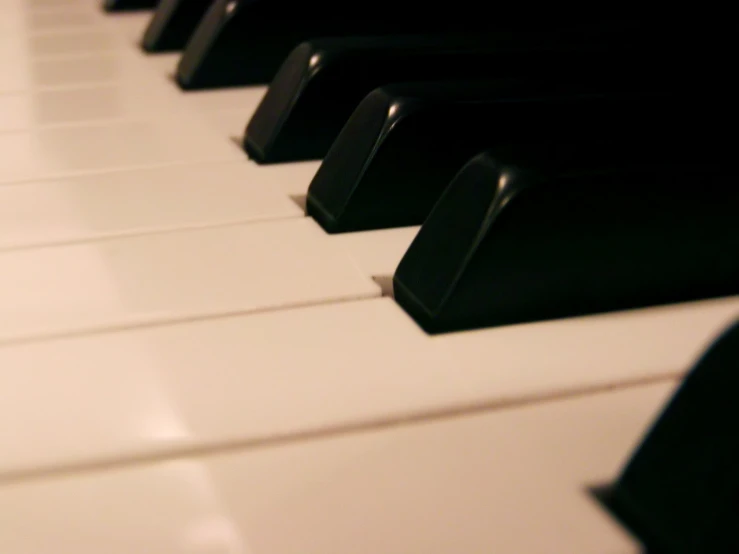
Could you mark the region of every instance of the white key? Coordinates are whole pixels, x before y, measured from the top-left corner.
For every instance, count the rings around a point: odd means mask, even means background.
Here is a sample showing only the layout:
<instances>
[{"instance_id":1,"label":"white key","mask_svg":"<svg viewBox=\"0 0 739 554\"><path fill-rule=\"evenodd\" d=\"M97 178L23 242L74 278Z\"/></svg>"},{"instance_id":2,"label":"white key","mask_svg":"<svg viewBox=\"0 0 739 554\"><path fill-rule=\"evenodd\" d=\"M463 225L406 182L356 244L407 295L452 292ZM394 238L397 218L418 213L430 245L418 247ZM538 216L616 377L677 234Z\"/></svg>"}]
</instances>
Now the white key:
<instances>
[{"instance_id":1,"label":"white key","mask_svg":"<svg viewBox=\"0 0 739 554\"><path fill-rule=\"evenodd\" d=\"M189 92L181 96L183 104L190 113L202 114L204 120L212 125L224 136L236 141L240 145L247 125L266 91L266 87L244 87L219 91ZM306 190L309 183L305 183Z\"/></svg>"},{"instance_id":2,"label":"white key","mask_svg":"<svg viewBox=\"0 0 739 554\"><path fill-rule=\"evenodd\" d=\"M26 28L29 33L38 33L64 31L88 31L93 29L100 24L102 18L97 12L86 8L72 8L68 9L39 9L26 12L25 16Z\"/></svg>"},{"instance_id":3,"label":"white key","mask_svg":"<svg viewBox=\"0 0 739 554\"><path fill-rule=\"evenodd\" d=\"M29 52L35 58L47 57L46 58L113 51L120 47L114 35L109 32L93 30L82 32L75 32L33 35L28 38Z\"/></svg>"},{"instance_id":4,"label":"white key","mask_svg":"<svg viewBox=\"0 0 739 554\"><path fill-rule=\"evenodd\" d=\"M366 274L375 277L382 277L391 279L397 267L417 233L420 227L414 227L396 228L350 233L343 233L330 235L328 240L341 243L348 253L362 269Z\"/></svg>"},{"instance_id":5,"label":"white key","mask_svg":"<svg viewBox=\"0 0 739 554\"><path fill-rule=\"evenodd\" d=\"M131 119L124 121L100 122L68 127L40 128L22 132L0 134L0 149L4 154L3 162L0 166L0 184L105 172L122 169L132 169L199 161L233 161L243 159L243 155L232 145L206 128L199 127L196 121L183 114L178 117L150 119Z\"/></svg>"},{"instance_id":6,"label":"white key","mask_svg":"<svg viewBox=\"0 0 739 554\"><path fill-rule=\"evenodd\" d=\"M209 112L216 111L233 111L247 109L249 110L247 114L250 117L257 107L266 92L267 87L263 86L256 86L252 87L242 87L211 91L189 91L181 95L183 100L190 109Z\"/></svg>"},{"instance_id":7,"label":"white key","mask_svg":"<svg viewBox=\"0 0 739 554\"><path fill-rule=\"evenodd\" d=\"M8 475L212 449L221 446L248 445L458 412L483 407L492 408L680 376L739 310L739 297L726 300L429 337L388 298L325 305L0 348L0 474ZM243 262L263 265L265 279L283 282L287 276L263 255L253 254ZM246 294L264 303L268 287L240 279ZM303 270L292 269L296 288L309 279L315 270L306 262ZM79 293L92 303L94 296L81 284ZM38 306L59 305L59 300L40 299ZM166 285L181 290L183 286L173 276ZM332 264L329 256L319 259L323 268Z\"/></svg>"},{"instance_id":8,"label":"white key","mask_svg":"<svg viewBox=\"0 0 739 554\"><path fill-rule=\"evenodd\" d=\"M183 92L175 88L176 84L172 80L174 76L177 65L182 55L181 51L169 53L158 53L154 55L148 55L141 51L138 46L126 45L129 50L134 50L140 63L151 72L151 78L161 81L166 81L173 89L178 91L183 96ZM189 91L184 95L197 94L197 92Z\"/></svg>"},{"instance_id":9,"label":"white key","mask_svg":"<svg viewBox=\"0 0 739 554\"><path fill-rule=\"evenodd\" d=\"M111 121L142 118L174 117L175 110L171 110L171 96L164 90L153 87L148 87L134 78L124 83L115 83L100 85L83 85L72 88L37 90L30 92L0 95L0 132L23 130L40 127L103 121Z\"/></svg>"},{"instance_id":10,"label":"white key","mask_svg":"<svg viewBox=\"0 0 739 554\"><path fill-rule=\"evenodd\" d=\"M268 219L304 216L300 208L277 188L251 183L247 164L239 162L182 165L4 186L0 187L0 250L89 240L117 236L260 221Z\"/></svg>"},{"instance_id":11,"label":"white key","mask_svg":"<svg viewBox=\"0 0 739 554\"><path fill-rule=\"evenodd\" d=\"M201 115L207 125L208 121L220 134L230 137L240 146L245 128L264 93L263 87L245 87L219 91L207 91L187 94L182 97L190 113ZM368 275L390 278L417 233L419 226L404 228L386 229L374 231L328 235L328 240L341 243L360 268ZM310 183L320 165L320 161L311 161L298 163L258 165L250 163L254 181L276 183L283 191L303 207ZM249 109L236 109L241 105Z\"/></svg>"},{"instance_id":12,"label":"white key","mask_svg":"<svg viewBox=\"0 0 739 554\"><path fill-rule=\"evenodd\" d=\"M110 52L120 48L119 41L115 35L95 28L87 31L73 31L39 34L30 34L26 36L11 36L5 35L0 38L0 58L4 60L6 69L15 65L28 64L30 59L56 59L83 54Z\"/></svg>"},{"instance_id":13,"label":"white key","mask_svg":"<svg viewBox=\"0 0 739 554\"><path fill-rule=\"evenodd\" d=\"M34 5L25 0L4 0L0 5L0 30L8 29L16 37L23 37L37 33L46 33L83 31L100 24L102 18L97 10L91 9L89 5L82 3L52 6L47 2L46 6Z\"/></svg>"},{"instance_id":14,"label":"white key","mask_svg":"<svg viewBox=\"0 0 739 554\"><path fill-rule=\"evenodd\" d=\"M280 189L287 195L295 199L300 204L304 206L304 199L310 184L321 163L320 161L307 161L303 162L299 162L259 166L252 164L259 169L259 173L255 174L255 178L261 183L269 184Z\"/></svg>"},{"instance_id":15,"label":"white key","mask_svg":"<svg viewBox=\"0 0 739 554\"><path fill-rule=\"evenodd\" d=\"M153 15L153 11L147 10L142 12L122 13L118 13L106 16L106 22L111 30L115 34L122 45L132 49L138 49L142 37Z\"/></svg>"},{"instance_id":16,"label":"white key","mask_svg":"<svg viewBox=\"0 0 739 554\"><path fill-rule=\"evenodd\" d=\"M142 88L142 93L158 83L149 77L149 70L128 53L116 51L68 55L56 57L52 56L33 56L29 53L19 54L11 50L2 55L10 73L4 76L0 82L0 93L21 92L27 93L46 88L71 87L83 85L96 85L118 83L127 83L129 89L136 83ZM161 83L162 91L166 83Z\"/></svg>"},{"instance_id":17,"label":"white key","mask_svg":"<svg viewBox=\"0 0 739 554\"><path fill-rule=\"evenodd\" d=\"M15 131L27 128L34 116L30 99L26 94L19 93L17 94L0 94L0 132Z\"/></svg>"},{"instance_id":18,"label":"white key","mask_svg":"<svg viewBox=\"0 0 739 554\"><path fill-rule=\"evenodd\" d=\"M75 9L86 8L91 9L96 6L99 10L100 3L96 0L19 0L34 9Z\"/></svg>"},{"instance_id":19,"label":"white key","mask_svg":"<svg viewBox=\"0 0 739 554\"><path fill-rule=\"evenodd\" d=\"M0 65L3 69L0 73L0 94L11 92L23 91L27 89L32 79L31 74L31 65L29 61L29 55L27 47L18 47L15 40L4 37L0 39ZM0 25L0 35L4 32ZM0 14L0 20L2 20L2 14Z\"/></svg>"},{"instance_id":20,"label":"white key","mask_svg":"<svg viewBox=\"0 0 739 554\"><path fill-rule=\"evenodd\" d=\"M111 50L117 50L120 54L120 39L116 34L106 30L105 20L97 20L91 25L83 29L63 26L63 22L70 17L94 18L95 14L88 12L68 12L56 10L49 10L27 14L10 11L0 11L0 62L4 70L0 75L0 93L26 90L43 84L56 75L56 81L64 80L64 72L94 76L97 72L97 78L106 71L96 57L109 55ZM36 17L57 20L62 24L58 29L40 32L33 29L31 19ZM51 59L58 62L56 68L48 64ZM66 77L67 84L74 77Z\"/></svg>"},{"instance_id":21,"label":"white key","mask_svg":"<svg viewBox=\"0 0 739 554\"><path fill-rule=\"evenodd\" d=\"M0 253L0 343L197 318L244 313L326 302L377 296L380 290L371 280L360 273L342 250L325 241L322 231L312 220L303 218L291 220L121 238L83 244Z\"/></svg>"},{"instance_id":22,"label":"white key","mask_svg":"<svg viewBox=\"0 0 739 554\"><path fill-rule=\"evenodd\" d=\"M34 78L31 86L35 88L115 83L128 83L129 86L138 81L145 91L149 88L148 83L143 80L147 75L138 63L125 54L113 51L104 53L82 54L60 58L44 58L34 61L32 68Z\"/></svg>"},{"instance_id":23,"label":"white key","mask_svg":"<svg viewBox=\"0 0 739 554\"><path fill-rule=\"evenodd\" d=\"M0 518L4 523L0 544L2 552L81 554L148 552L179 554L218 552L261 554L359 554L394 553L403 554L498 553L637 554L642 548L587 492L586 486L611 480L676 387L670 382L577 398L345 436L338 436L200 458L182 459L10 485L0 489Z\"/></svg>"},{"instance_id":24,"label":"white key","mask_svg":"<svg viewBox=\"0 0 739 554\"><path fill-rule=\"evenodd\" d=\"M246 126L266 91L266 87L242 87L225 90L187 92L178 96L183 110L214 130L221 136L233 141L235 147L241 152L241 142ZM249 171L253 172L253 181L267 186L278 188L302 205L310 184L321 163L317 160L310 161L261 165L249 162Z\"/></svg>"}]
</instances>

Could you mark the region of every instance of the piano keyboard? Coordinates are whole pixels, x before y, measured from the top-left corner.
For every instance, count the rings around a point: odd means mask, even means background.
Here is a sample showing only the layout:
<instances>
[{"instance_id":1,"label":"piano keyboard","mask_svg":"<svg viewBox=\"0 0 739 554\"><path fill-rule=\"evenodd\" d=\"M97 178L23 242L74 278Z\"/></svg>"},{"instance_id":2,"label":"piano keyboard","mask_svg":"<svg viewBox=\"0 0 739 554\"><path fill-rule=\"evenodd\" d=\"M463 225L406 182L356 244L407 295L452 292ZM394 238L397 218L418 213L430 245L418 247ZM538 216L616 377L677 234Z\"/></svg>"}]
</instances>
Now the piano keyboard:
<instances>
[{"instance_id":1,"label":"piano keyboard","mask_svg":"<svg viewBox=\"0 0 739 554\"><path fill-rule=\"evenodd\" d=\"M239 138L267 88L263 86L182 92L171 79L180 54L145 55L138 46L152 12L104 14L98 0L0 0L0 453L0 552L32 554L144 553L354 554L401 553L637 553L643 546L590 494L589 487L612 482L697 358L739 314L739 297L726 297L634 310L434 335L426 334L393 299L386 286L418 230L418 226L330 235L305 213L305 198L320 161L257 165L243 154Z\"/></svg>"}]
</instances>

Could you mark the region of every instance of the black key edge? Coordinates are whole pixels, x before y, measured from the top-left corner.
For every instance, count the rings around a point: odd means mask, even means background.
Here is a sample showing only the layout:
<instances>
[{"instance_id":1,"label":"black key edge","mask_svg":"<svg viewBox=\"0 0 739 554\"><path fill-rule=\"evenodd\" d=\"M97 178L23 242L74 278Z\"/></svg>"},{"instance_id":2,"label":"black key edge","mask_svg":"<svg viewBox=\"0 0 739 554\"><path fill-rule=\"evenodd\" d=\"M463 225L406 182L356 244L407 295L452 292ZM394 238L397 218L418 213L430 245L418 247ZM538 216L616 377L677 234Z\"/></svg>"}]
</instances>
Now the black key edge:
<instances>
[{"instance_id":1,"label":"black key edge","mask_svg":"<svg viewBox=\"0 0 739 554\"><path fill-rule=\"evenodd\" d=\"M488 153L481 153L473 158L460 171L444 191L399 264L393 277L394 300L428 333L444 331L445 327L436 327L437 315L471 261L476 249L483 240L490 225L500 214L505 206L523 190L544 180L545 176L511 165L501 164ZM433 280L420 280L416 274L420 268L423 276L433 276ZM408 281L416 281L416 286L407 286ZM472 328L476 322L468 322Z\"/></svg>"},{"instance_id":2,"label":"black key edge","mask_svg":"<svg viewBox=\"0 0 739 554\"><path fill-rule=\"evenodd\" d=\"M496 156L486 153L473 159L451 182L401 261L394 276L395 299L428 333L435 333L607 313L739 294L739 218L739 190L726 186L721 167L683 165L647 167L603 167L568 176L549 174L530 162L501 163Z\"/></svg>"},{"instance_id":3,"label":"black key edge","mask_svg":"<svg viewBox=\"0 0 739 554\"><path fill-rule=\"evenodd\" d=\"M647 548L650 553L677 554L698 554L713 552L739 552L739 538L734 529L739 510L737 503L739 484L737 469L739 462L739 413L736 406L736 392L739 388L739 320L721 333L695 365L644 437L614 485L608 488L602 500L613 513Z\"/></svg>"},{"instance_id":4,"label":"black key edge","mask_svg":"<svg viewBox=\"0 0 739 554\"><path fill-rule=\"evenodd\" d=\"M367 159L371 151L376 148L384 135L388 125L392 125L393 116L385 117L391 112L390 97L383 89L376 89L363 100L349 120L318 170L308 189L306 205L306 214L313 217L329 234L344 230L337 226L337 215L347 203L352 191L349 187L336 187L335 173L356 178L344 182L356 182L364 169L363 161Z\"/></svg>"},{"instance_id":5,"label":"black key edge","mask_svg":"<svg viewBox=\"0 0 739 554\"><path fill-rule=\"evenodd\" d=\"M206 0L160 0L152 18L141 39L141 48L148 53L160 53L178 51L183 49L210 7L210 3Z\"/></svg>"},{"instance_id":6,"label":"black key edge","mask_svg":"<svg viewBox=\"0 0 739 554\"><path fill-rule=\"evenodd\" d=\"M583 67L592 67L597 61L598 73L608 75L607 80L617 80L615 75L635 54L636 46L621 33L583 30L577 32L524 33L518 32L471 33L462 35L455 33L396 35L385 37L352 36L315 39L301 45L300 52L293 50L272 80L264 100L257 108L246 130L243 147L259 164L324 158L352 111L372 89L403 81L448 81L512 78L532 79L535 73L543 80L552 80L552 70L558 79L582 79ZM597 79L592 70L588 80Z\"/></svg>"},{"instance_id":7,"label":"black key edge","mask_svg":"<svg viewBox=\"0 0 739 554\"><path fill-rule=\"evenodd\" d=\"M281 66L247 125L242 145L249 157L259 163L276 162L283 161L278 157L268 157L267 155L285 120L289 117L292 104L309 77L309 72L319 70L311 66L310 60L317 53L311 42L305 42L293 49Z\"/></svg>"},{"instance_id":8,"label":"black key edge","mask_svg":"<svg viewBox=\"0 0 739 554\"><path fill-rule=\"evenodd\" d=\"M178 63L175 74L175 81L182 90L196 90L201 88L199 70L203 60L217 39L219 30L233 14L228 12L228 6L232 0L214 0L191 36Z\"/></svg>"}]
</instances>

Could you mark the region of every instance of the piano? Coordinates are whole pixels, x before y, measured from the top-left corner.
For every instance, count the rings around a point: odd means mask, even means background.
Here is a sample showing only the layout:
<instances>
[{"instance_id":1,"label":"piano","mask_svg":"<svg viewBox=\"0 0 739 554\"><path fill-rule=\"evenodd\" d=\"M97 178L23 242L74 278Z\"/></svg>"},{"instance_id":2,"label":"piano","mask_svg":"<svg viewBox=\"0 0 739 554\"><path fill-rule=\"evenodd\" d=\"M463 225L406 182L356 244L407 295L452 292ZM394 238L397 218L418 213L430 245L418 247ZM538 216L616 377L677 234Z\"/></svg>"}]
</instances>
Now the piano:
<instances>
[{"instance_id":1,"label":"piano","mask_svg":"<svg viewBox=\"0 0 739 554\"><path fill-rule=\"evenodd\" d=\"M739 316L739 295L723 293L684 301L435 333L426 332L393 296L392 278L408 251L421 241L421 224L329 234L305 211L309 188L323 162L319 159L259 164L243 152L243 134L270 83L183 90L176 77L182 52L144 53L140 43L153 16L153 2L106 10L100 0L0 0L0 439L0 552L24 554L56 553L261 554L638 553L646 543L606 507L594 490L615 482L651 426L707 350Z\"/></svg>"}]
</instances>

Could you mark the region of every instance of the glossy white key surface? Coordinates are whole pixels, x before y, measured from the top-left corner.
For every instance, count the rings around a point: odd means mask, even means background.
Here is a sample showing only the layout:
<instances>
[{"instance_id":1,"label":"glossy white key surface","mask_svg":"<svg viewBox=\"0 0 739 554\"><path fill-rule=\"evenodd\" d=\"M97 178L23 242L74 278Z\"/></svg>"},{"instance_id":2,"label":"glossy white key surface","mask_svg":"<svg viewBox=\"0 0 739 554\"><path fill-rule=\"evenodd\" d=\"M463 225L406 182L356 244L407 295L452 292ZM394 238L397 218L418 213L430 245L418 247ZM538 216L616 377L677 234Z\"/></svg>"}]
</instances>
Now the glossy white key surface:
<instances>
[{"instance_id":1,"label":"glossy white key surface","mask_svg":"<svg viewBox=\"0 0 739 554\"><path fill-rule=\"evenodd\" d=\"M160 554L209 554L215 552L262 554L359 554L394 553L403 554L498 553L637 554L642 548L589 494L586 487L611 481L673 392L675 384L668 382L571 399L385 429L200 458L176 460L5 486L0 489L0 517L4 523L0 544L2 552L81 554L153 552Z\"/></svg>"},{"instance_id":2,"label":"glossy white key surface","mask_svg":"<svg viewBox=\"0 0 739 554\"><path fill-rule=\"evenodd\" d=\"M266 92L267 87L263 86L255 86L251 87L241 87L217 90L195 91L188 91L182 95L183 101L192 109L204 111L223 111L247 109L251 112L255 110Z\"/></svg>"},{"instance_id":3,"label":"glossy white key surface","mask_svg":"<svg viewBox=\"0 0 739 554\"><path fill-rule=\"evenodd\" d=\"M240 110L217 110L206 112L203 119L214 129L218 131L223 136L234 142L240 146L243 142L244 131L248 122L251 118L253 111L248 109ZM307 191L307 182L305 188Z\"/></svg>"},{"instance_id":4,"label":"glossy white key surface","mask_svg":"<svg viewBox=\"0 0 739 554\"><path fill-rule=\"evenodd\" d=\"M117 83L94 85L83 85L65 88L39 89L29 93L0 94L0 132L22 130L52 125L77 124L90 122L123 120L143 116L154 118L164 115L171 116L169 109L172 98L163 90L138 84L133 80Z\"/></svg>"},{"instance_id":5,"label":"glossy white key surface","mask_svg":"<svg viewBox=\"0 0 739 554\"><path fill-rule=\"evenodd\" d=\"M34 33L49 31L88 31L93 29L100 21L98 14L91 10L83 7L75 7L68 9L48 9L44 10L40 9L27 11L24 15L26 28L29 32Z\"/></svg>"},{"instance_id":6,"label":"glossy white key surface","mask_svg":"<svg viewBox=\"0 0 739 554\"><path fill-rule=\"evenodd\" d=\"M57 467L83 466L100 461L126 460L238 444L254 444L435 415L439 416L482 407L491 408L679 376L693 364L697 356L732 318L739 316L739 298L649 310L428 337L389 298L334 304L0 348L0 474L31 472ZM248 298L266 303L267 286L241 279ZM296 288L312 276L294 266L290 269ZM286 274L276 271L259 273L271 281L284 282ZM182 292L180 280L171 277L166 285ZM267 265L257 252L251 263ZM60 305L46 298L39 306ZM332 262L324 255L322 269ZM214 276L200 279L212 283Z\"/></svg>"},{"instance_id":7,"label":"glossy white key surface","mask_svg":"<svg viewBox=\"0 0 739 554\"><path fill-rule=\"evenodd\" d=\"M254 180L267 186L272 186L278 188L291 197L297 197L304 198L306 194L311 181L320 166L321 161L306 161L280 164L260 165L252 163L254 167Z\"/></svg>"},{"instance_id":8,"label":"glossy white key surface","mask_svg":"<svg viewBox=\"0 0 739 554\"><path fill-rule=\"evenodd\" d=\"M58 87L87 84L97 84L128 81L132 82L142 77L142 72L126 58L115 52L107 53L83 54L61 58L48 58L35 61L32 70L33 79L31 87Z\"/></svg>"},{"instance_id":9,"label":"glossy white key surface","mask_svg":"<svg viewBox=\"0 0 739 554\"><path fill-rule=\"evenodd\" d=\"M266 87L243 87L232 89L209 91L188 92L180 97L189 112L202 113L204 120L212 125L224 136L241 142L247 125L266 91ZM307 190L307 182L304 190Z\"/></svg>"},{"instance_id":10,"label":"glossy white key surface","mask_svg":"<svg viewBox=\"0 0 739 554\"><path fill-rule=\"evenodd\" d=\"M26 94L0 94L0 132L21 130L27 128L33 117L32 103Z\"/></svg>"},{"instance_id":11,"label":"glossy white key surface","mask_svg":"<svg viewBox=\"0 0 739 554\"><path fill-rule=\"evenodd\" d=\"M47 8L54 9L64 9L69 8L76 9L88 7L90 8L99 6L100 2L97 0L18 0L18 3L29 7L33 9L43 9Z\"/></svg>"},{"instance_id":12,"label":"glossy white key surface","mask_svg":"<svg viewBox=\"0 0 739 554\"><path fill-rule=\"evenodd\" d=\"M341 233L330 235L329 240L341 243L350 255L366 274L374 276L392 277L400 261L418 232L419 227L396 228L349 233Z\"/></svg>"},{"instance_id":13,"label":"glossy white key surface","mask_svg":"<svg viewBox=\"0 0 739 554\"><path fill-rule=\"evenodd\" d=\"M196 161L222 160L226 161L243 159L243 155L232 145L213 134L206 128L200 128L195 121L185 115L179 117L152 119L130 119L123 121L89 123L85 125L40 128L19 132L0 133L0 149L5 156L0 168L0 183L35 180L123 169L130 169Z\"/></svg>"},{"instance_id":14,"label":"glossy white key surface","mask_svg":"<svg viewBox=\"0 0 739 554\"><path fill-rule=\"evenodd\" d=\"M74 32L43 34L32 35L28 38L29 52L34 57L56 58L62 56L107 52L118 49L118 42L112 33L92 29L84 32Z\"/></svg>"},{"instance_id":15,"label":"glossy white key surface","mask_svg":"<svg viewBox=\"0 0 739 554\"><path fill-rule=\"evenodd\" d=\"M119 238L82 244L0 253L0 343L184 319L250 312L323 302L370 297L380 294L377 285L358 271L341 249L324 241L323 233L311 219L301 219Z\"/></svg>"},{"instance_id":16,"label":"glossy white key surface","mask_svg":"<svg viewBox=\"0 0 739 554\"><path fill-rule=\"evenodd\" d=\"M153 73L149 77L150 81L160 83L164 82L168 83L173 90L177 90L183 99L193 94L198 94L198 92L189 91L185 92L180 91L173 79L177 66L182 55L181 51L177 52L146 54L141 53L136 57L140 63ZM130 45L123 46L130 49Z\"/></svg>"},{"instance_id":17,"label":"glossy white key surface","mask_svg":"<svg viewBox=\"0 0 739 554\"><path fill-rule=\"evenodd\" d=\"M82 84L97 84L114 82L123 78L125 73L129 79L134 79L142 74L130 69L122 68L120 58L114 55L104 56L79 55L73 57L36 59L22 67L11 68L0 81L0 93L24 92L38 88L66 87Z\"/></svg>"},{"instance_id":18,"label":"glossy white key surface","mask_svg":"<svg viewBox=\"0 0 739 554\"><path fill-rule=\"evenodd\" d=\"M107 16L106 21L112 30L125 47L131 49L138 50L141 39L152 17L152 11L147 10L139 12L118 13L113 16Z\"/></svg>"},{"instance_id":19,"label":"glossy white key surface","mask_svg":"<svg viewBox=\"0 0 739 554\"><path fill-rule=\"evenodd\" d=\"M87 240L114 236L213 226L291 217L303 217L303 211L277 188L254 185L244 162L177 165L151 169L115 172L89 176L0 186L0 250Z\"/></svg>"}]
</instances>

